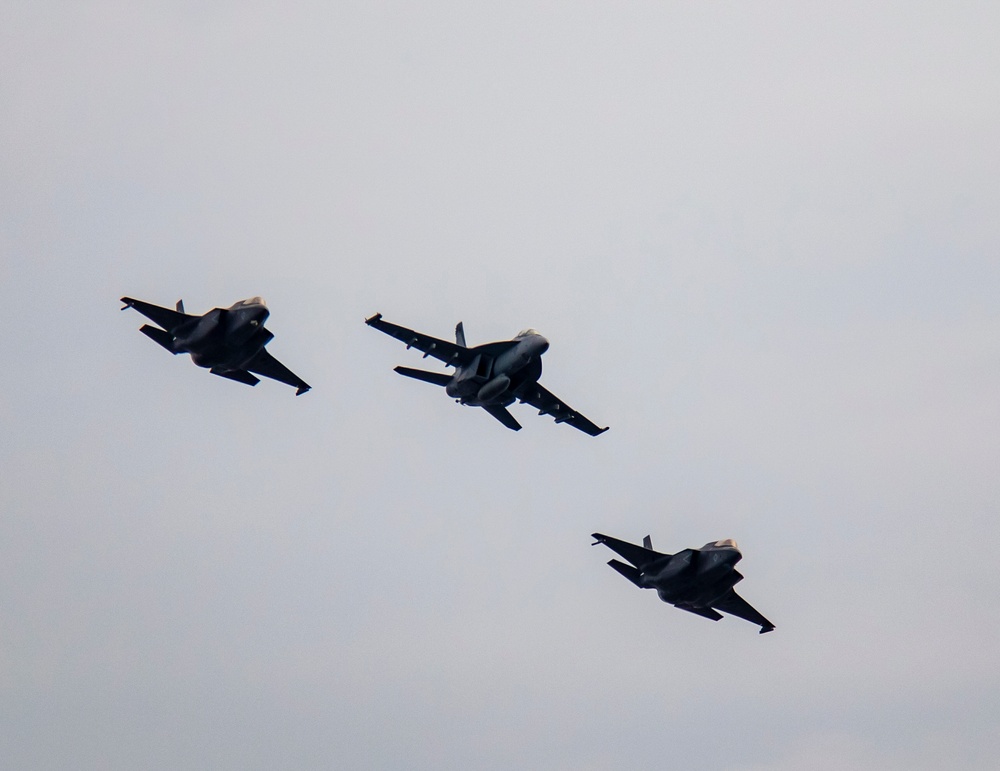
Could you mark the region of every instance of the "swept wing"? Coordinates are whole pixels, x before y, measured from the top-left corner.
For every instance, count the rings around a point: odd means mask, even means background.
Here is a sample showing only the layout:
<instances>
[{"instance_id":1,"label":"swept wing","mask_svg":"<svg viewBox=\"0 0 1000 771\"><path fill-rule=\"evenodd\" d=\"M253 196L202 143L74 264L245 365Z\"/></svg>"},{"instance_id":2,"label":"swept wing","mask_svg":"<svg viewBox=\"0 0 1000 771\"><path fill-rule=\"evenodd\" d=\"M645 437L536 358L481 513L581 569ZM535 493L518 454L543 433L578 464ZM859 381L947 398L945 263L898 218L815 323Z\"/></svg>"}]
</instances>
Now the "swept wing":
<instances>
[{"instance_id":1,"label":"swept wing","mask_svg":"<svg viewBox=\"0 0 1000 771\"><path fill-rule=\"evenodd\" d=\"M761 626L760 634L771 631L775 628L773 624L734 591L731 589L718 600L712 603L713 608L728 614L736 616Z\"/></svg>"},{"instance_id":2,"label":"swept wing","mask_svg":"<svg viewBox=\"0 0 1000 771\"><path fill-rule=\"evenodd\" d=\"M296 387L296 395L301 395L312 388L308 384L282 364L263 348L245 365L246 370L278 381Z\"/></svg>"},{"instance_id":3,"label":"swept wing","mask_svg":"<svg viewBox=\"0 0 1000 771\"><path fill-rule=\"evenodd\" d=\"M536 382L525 385L522 391L516 393L517 398L523 403L527 403L538 409L541 415L552 415L557 423L566 423L592 436L597 436L608 430L608 427L601 428L581 414L577 412Z\"/></svg>"},{"instance_id":4,"label":"swept wing","mask_svg":"<svg viewBox=\"0 0 1000 771\"><path fill-rule=\"evenodd\" d=\"M128 297L123 297L119 299L126 306L122 310L129 307L133 308L164 329L171 332L182 324L196 317L188 314Z\"/></svg>"},{"instance_id":5,"label":"swept wing","mask_svg":"<svg viewBox=\"0 0 1000 771\"><path fill-rule=\"evenodd\" d=\"M672 555L663 554L653 550L595 532L592 536L597 542L607 546L637 568L641 569L648 564Z\"/></svg>"},{"instance_id":6,"label":"swept wing","mask_svg":"<svg viewBox=\"0 0 1000 771\"><path fill-rule=\"evenodd\" d=\"M408 348L412 347L423 352L427 356L431 356L451 366L460 366L472 360L476 354L470 349L445 340L422 334L415 331L383 320L381 314L378 313L367 319L365 323L405 343Z\"/></svg>"}]
</instances>

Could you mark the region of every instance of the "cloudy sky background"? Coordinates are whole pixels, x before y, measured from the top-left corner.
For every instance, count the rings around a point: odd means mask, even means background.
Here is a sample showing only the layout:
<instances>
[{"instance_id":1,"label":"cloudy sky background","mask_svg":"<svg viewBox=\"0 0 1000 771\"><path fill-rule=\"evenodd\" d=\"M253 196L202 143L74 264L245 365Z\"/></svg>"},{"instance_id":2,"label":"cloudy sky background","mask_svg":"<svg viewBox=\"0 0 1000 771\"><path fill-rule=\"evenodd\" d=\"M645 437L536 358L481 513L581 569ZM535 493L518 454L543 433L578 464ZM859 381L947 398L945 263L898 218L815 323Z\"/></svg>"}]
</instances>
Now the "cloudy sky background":
<instances>
[{"instance_id":1,"label":"cloudy sky background","mask_svg":"<svg viewBox=\"0 0 1000 771\"><path fill-rule=\"evenodd\" d=\"M995 548L1000 532L1000 148L1000 8L994 3L292 3L6 3L0 6L0 347L6 375L0 393L0 756L10 768L588 768L673 766L760 770L991 768L1000 749L1000 606ZM519 434L390 369L428 363L362 323L372 313L444 338L464 319L470 344L506 338L531 325L551 339L542 383L611 432L595 439L515 406ZM140 315L117 311L123 294L199 313L259 293L269 302L272 353L315 387L307 396L269 380L252 389L210 375L139 335ZM715 624L665 606L604 566L611 553L588 545L594 529L671 551L733 536L744 550L742 594L778 625L770 636L733 617Z\"/></svg>"}]
</instances>

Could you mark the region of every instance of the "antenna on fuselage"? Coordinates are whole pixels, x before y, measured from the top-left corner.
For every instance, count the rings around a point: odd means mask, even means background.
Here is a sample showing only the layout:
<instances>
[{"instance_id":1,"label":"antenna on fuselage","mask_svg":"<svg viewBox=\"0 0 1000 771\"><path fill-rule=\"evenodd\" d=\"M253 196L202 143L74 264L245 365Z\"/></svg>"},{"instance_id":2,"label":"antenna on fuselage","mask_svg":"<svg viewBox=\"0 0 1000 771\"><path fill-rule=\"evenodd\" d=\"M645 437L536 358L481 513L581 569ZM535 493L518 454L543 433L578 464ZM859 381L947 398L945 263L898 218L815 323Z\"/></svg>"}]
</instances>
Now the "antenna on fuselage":
<instances>
[{"instance_id":1,"label":"antenna on fuselage","mask_svg":"<svg viewBox=\"0 0 1000 771\"><path fill-rule=\"evenodd\" d=\"M183 300L179 299L176 304L176 311L179 313L184 314L184 307Z\"/></svg>"},{"instance_id":2,"label":"antenna on fuselage","mask_svg":"<svg viewBox=\"0 0 1000 771\"><path fill-rule=\"evenodd\" d=\"M457 345L463 347L467 347L466 342L463 322L460 321L456 326L455 331L456 341Z\"/></svg>"},{"instance_id":3,"label":"antenna on fuselage","mask_svg":"<svg viewBox=\"0 0 1000 771\"><path fill-rule=\"evenodd\" d=\"M645 549L652 550L652 544L650 535L646 535L643 540L643 546Z\"/></svg>"}]
</instances>

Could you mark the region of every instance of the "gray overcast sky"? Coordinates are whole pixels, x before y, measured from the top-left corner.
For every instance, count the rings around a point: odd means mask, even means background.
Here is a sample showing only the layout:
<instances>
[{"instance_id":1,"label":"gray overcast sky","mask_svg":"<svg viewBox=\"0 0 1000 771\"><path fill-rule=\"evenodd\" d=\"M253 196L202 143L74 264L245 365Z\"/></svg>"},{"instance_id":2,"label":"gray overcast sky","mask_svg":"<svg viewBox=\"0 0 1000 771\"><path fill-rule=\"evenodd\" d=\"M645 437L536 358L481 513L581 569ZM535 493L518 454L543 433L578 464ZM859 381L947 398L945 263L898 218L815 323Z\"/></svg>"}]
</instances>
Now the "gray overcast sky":
<instances>
[{"instance_id":1,"label":"gray overcast sky","mask_svg":"<svg viewBox=\"0 0 1000 771\"><path fill-rule=\"evenodd\" d=\"M1000 223L1000 7L995 3L828 3L232 3L8 2L0 6L0 299L6 380L0 391L0 757L8 768L564 768L885 769L992 768L1000 748L1000 609L995 548L1000 532ZM464 319L470 344L504 338L533 325L551 340L542 383L610 431L596 440L515 407L525 429L516 434L390 369L420 357L361 323L372 313L444 338ZM199 312L259 293L270 302L271 352L315 387L303 398L269 380L252 389L211 376L141 336L139 314L117 311L121 294ZM765 637L737 618L714 623L667 607L605 567L609 552L587 545L594 529L670 551L733 536L744 550L742 594L779 627Z\"/></svg>"}]
</instances>

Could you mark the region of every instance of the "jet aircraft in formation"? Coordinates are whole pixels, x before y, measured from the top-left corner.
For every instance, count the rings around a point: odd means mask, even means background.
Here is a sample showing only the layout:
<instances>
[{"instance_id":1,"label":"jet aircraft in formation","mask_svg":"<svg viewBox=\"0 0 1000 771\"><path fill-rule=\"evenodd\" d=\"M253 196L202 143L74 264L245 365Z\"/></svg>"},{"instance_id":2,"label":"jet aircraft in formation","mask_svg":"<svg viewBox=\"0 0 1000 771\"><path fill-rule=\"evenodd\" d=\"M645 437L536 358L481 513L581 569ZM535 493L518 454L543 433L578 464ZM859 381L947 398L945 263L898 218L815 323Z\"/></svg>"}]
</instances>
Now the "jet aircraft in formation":
<instances>
[{"instance_id":1,"label":"jet aircraft in formation","mask_svg":"<svg viewBox=\"0 0 1000 771\"><path fill-rule=\"evenodd\" d=\"M365 320L367 324L405 343L407 348L413 347L455 369L453 374L434 372L399 366L394 370L402 375L443 387L448 395L464 405L481 407L510 430L520 430L521 426L507 408L516 401L529 404L538 409L540 415L552 415L557 423L566 423L592 436L596 436L609 429L599 427L541 386L538 381L542 373L541 355L549 348L549 341L533 329L526 329L510 340L467 347L463 323L456 325L456 339L454 343L429 336L383 320L382 315L378 313Z\"/></svg>"},{"instance_id":2,"label":"jet aircraft in formation","mask_svg":"<svg viewBox=\"0 0 1000 771\"><path fill-rule=\"evenodd\" d=\"M639 588L655 588L661 600L679 608L716 621L722 618L720 611L742 618L760 626L760 634L772 631L775 626L735 592L732 587L744 578L735 568L735 564L743 557L734 540L729 539L708 543L700 549L687 549L672 555L654 551L648 534L640 546L594 532L595 545L604 544L625 559L630 565L613 559L607 563Z\"/></svg>"},{"instance_id":3,"label":"jet aircraft in formation","mask_svg":"<svg viewBox=\"0 0 1000 771\"><path fill-rule=\"evenodd\" d=\"M240 301L226 309L216 308L201 316L189 315L184 312L183 302L179 300L174 310L127 297L122 297L123 310L131 306L159 326L144 325L139 330L173 354L188 353L196 365L207 368L214 374L253 386L260 382L254 373L283 382L296 388L296 396L310 390L310 386L268 353L264 348L274 335L262 326L270 314L262 297L255 297Z\"/></svg>"},{"instance_id":4,"label":"jet aircraft in formation","mask_svg":"<svg viewBox=\"0 0 1000 771\"><path fill-rule=\"evenodd\" d=\"M594 437L605 431L543 388L538 381L542 372L541 358L550 343L533 329L526 329L511 340L467 347L463 324L457 324L454 344L384 321L379 313L365 320L367 324L454 368L453 375L397 366L396 373L444 387L448 395L465 405L481 407L507 427L516 431L522 428L506 408L516 401L534 406L541 415L552 415L557 423L564 422ZM253 386L260 382L254 373L294 386L298 396L311 388L264 349L274 335L262 326L270 314L260 296L240 301L226 309L216 308L201 316L187 315L180 300L174 310L127 297L123 297L124 308L134 308L159 326L144 325L139 330L172 353L189 353L196 365L210 369L211 373ZM655 588L662 601L713 620L722 619L719 610L760 625L760 634L773 630L775 626L733 591L733 586L744 577L733 568L742 556L734 541L728 539L670 555L653 551L649 535L640 547L596 532L593 537L623 557L630 565L613 559L607 564L640 588Z\"/></svg>"}]
</instances>

